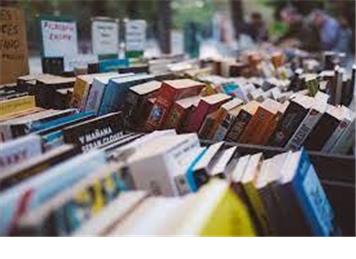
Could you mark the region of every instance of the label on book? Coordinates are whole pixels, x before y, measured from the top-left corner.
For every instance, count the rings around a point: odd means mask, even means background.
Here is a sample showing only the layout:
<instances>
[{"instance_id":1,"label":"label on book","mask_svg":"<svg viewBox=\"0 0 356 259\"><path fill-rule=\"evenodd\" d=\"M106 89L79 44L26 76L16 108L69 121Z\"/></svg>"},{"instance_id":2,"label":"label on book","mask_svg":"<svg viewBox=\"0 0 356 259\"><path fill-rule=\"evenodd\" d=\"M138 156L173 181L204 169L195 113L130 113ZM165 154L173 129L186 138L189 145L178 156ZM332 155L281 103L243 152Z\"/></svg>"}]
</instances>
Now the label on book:
<instances>
[{"instance_id":1,"label":"label on book","mask_svg":"<svg viewBox=\"0 0 356 259\"><path fill-rule=\"evenodd\" d=\"M58 17L52 17L50 18L44 18L40 20L40 24L42 40L43 48L43 57L61 57L75 55L78 53L77 28L75 21L66 20Z\"/></svg>"},{"instance_id":2,"label":"label on book","mask_svg":"<svg viewBox=\"0 0 356 259\"><path fill-rule=\"evenodd\" d=\"M92 35L93 53L100 55L118 54L119 38L119 28L118 21L110 18L100 19L94 18L92 22Z\"/></svg>"},{"instance_id":3,"label":"label on book","mask_svg":"<svg viewBox=\"0 0 356 259\"><path fill-rule=\"evenodd\" d=\"M25 21L23 13L20 8L8 7L0 7L0 40L0 84L3 84L16 82L17 77L25 75L29 73L28 56L28 50L27 45Z\"/></svg>"},{"instance_id":4,"label":"label on book","mask_svg":"<svg viewBox=\"0 0 356 259\"><path fill-rule=\"evenodd\" d=\"M123 124L120 111L119 113L113 113L93 119L92 120L68 127L63 130L64 139L65 143L71 143L79 146L83 152L87 152L92 149L97 148L103 145L114 141L120 138L123 134Z\"/></svg>"}]
</instances>

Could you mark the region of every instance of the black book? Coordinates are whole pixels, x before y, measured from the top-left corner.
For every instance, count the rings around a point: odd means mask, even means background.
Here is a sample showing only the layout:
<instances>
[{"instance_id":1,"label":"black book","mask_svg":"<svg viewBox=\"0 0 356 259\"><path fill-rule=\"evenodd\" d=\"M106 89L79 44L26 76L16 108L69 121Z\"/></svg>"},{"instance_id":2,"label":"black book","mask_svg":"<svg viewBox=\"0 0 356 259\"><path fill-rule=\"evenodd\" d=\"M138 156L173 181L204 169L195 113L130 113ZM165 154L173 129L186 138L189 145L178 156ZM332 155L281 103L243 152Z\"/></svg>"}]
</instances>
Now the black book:
<instances>
[{"instance_id":1,"label":"black book","mask_svg":"<svg viewBox=\"0 0 356 259\"><path fill-rule=\"evenodd\" d=\"M317 124L309 135L304 143L304 147L308 150L321 150L325 143L330 137L338 126L340 122L343 118L342 117L342 109L333 106L329 106L326 111L322 116Z\"/></svg>"},{"instance_id":2,"label":"black book","mask_svg":"<svg viewBox=\"0 0 356 259\"><path fill-rule=\"evenodd\" d=\"M310 108L313 103L313 98L305 96L298 95L295 99L291 100L291 101L279 122L275 131L270 138L268 142L269 145L279 147L284 147L287 143L290 138L299 126L307 114Z\"/></svg>"},{"instance_id":3,"label":"black book","mask_svg":"<svg viewBox=\"0 0 356 259\"><path fill-rule=\"evenodd\" d=\"M64 70L64 58L62 57L42 57L41 61L42 63L42 69L43 73L46 73L55 75L59 75L63 74Z\"/></svg>"},{"instance_id":4,"label":"black book","mask_svg":"<svg viewBox=\"0 0 356 259\"><path fill-rule=\"evenodd\" d=\"M134 66L119 68L118 71L120 74L123 73L149 73L149 69L148 65L137 65L135 66Z\"/></svg>"},{"instance_id":5,"label":"black book","mask_svg":"<svg viewBox=\"0 0 356 259\"><path fill-rule=\"evenodd\" d=\"M101 147L108 143L120 138L123 134L123 121L121 112L115 112L102 116L77 124L67 127L63 129L63 137L65 143L71 143L79 146L82 152L86 152L92 149Z\"/></svg>"}]
</instances>

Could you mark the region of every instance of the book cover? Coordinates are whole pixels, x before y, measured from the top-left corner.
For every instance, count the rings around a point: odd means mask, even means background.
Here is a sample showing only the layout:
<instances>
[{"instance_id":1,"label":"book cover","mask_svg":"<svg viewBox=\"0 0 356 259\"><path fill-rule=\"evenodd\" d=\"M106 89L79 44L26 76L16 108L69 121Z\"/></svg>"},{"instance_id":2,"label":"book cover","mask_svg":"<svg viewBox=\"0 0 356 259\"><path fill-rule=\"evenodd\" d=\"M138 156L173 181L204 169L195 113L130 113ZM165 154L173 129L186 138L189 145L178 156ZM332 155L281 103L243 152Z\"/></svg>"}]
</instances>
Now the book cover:
<instances>
[{"instance_id":1,"label":"book cover","mask_svg":"<svg viewBox=\"0 0 356 259\"><path fill-rule=\"evenodd\" d=\"M114 112L118 111L122 109L125 102L126 97L130 87L139 84L146 82L154 78L153 76L144 74L134 75L129 77L117 78L113 78L109 80L109 82L105 88L98 114L101 115L106 114L110 112Z\"/></svg>"},{"instance_id":2,"label":"book cover","mask_svg":"<svg viewBox=\"0 0 356 259\"><path fill-rule=\"evenodd\" d=\"M203 83L189 79L179 79L175 80L168 80L163 82L149 116L145 127L149 129L158 129L163 126L172 106L174 101L188 97L193 96L197 96L205 85Z\"/></svg>"},{"instance_id":3,"label":"book cover","mask_svg":"<svg viewBox=\"0 0 356 259\"><path fill-rule=\"evenodd\" d=\"M291 100L285 112L281 118L279 122L275 131L267 143L272 146L283 147L285 146L287 142L299 126L308 113L309 109L313 102L313 99L309 97L298 96L297 98Z\"/></svg>"},{"instance_id":4,"label":"book cover","mask_svg":"<svg viewBox=\"0 0 356 259\"><path fill-rule=\"evenodd\" d=\"M97 148L107 143L119 138L123 135L123 125L121 111L116 113L112 113L89 120L64 128L63 131L64 142L73 144L79 147L84 152L88 152L89 150Z\"/></svg>"},{"instance_id":5,"label":"book cover","mask_svg":"<svg viewBox=\"0 0 356 259\"><path fill-rule=\"evenodd\" d=\"M240 137L245 129L249 122L256 112L260 104L261 103L254 101L252 101L247 104L243 106L233 122L232 123L227 133L226 132L225 140L228 141L235 142L239 142Z\"/></svg>"},{"instance_id":6,"label":"book cover","mask_svg":"<svg viewBox=\"0 0 356 259\"><path fill-rule=\"evenodd\" d=\"M215 111L224 103L230 100L232 98L231 97L225 94L214 94L216 95L211 95L206 97L202 97L200 101L199 102L198 106L190 118L189 122L187 126L187 131L190 132L198 132L203 122L205 117L209 114Z\"/></svg>"},{"instance_id":7,"label":"book cover","mask_svg":"<svg viewBox=\"0 0 356 259\"><path fill-rule=\"evenodd\" d=\"M12 166L19 164L19 163L33 158L42 154L41 138L36 135L30 135L10 141L0 145L0 165L1 173L5 172Z\"/></svg>"},{"instance_id":8,"label":"book cover","mask_svg":"<svg viewBox=\"0 0 356 259\"><path fill-rule=\"evenodd\" d=\"M97 150L92 152L75 157L48 170L43 173L30 178L16 186L5 191L0 194L0 211L1 215L0 222L0 234L2 235L9 234L20 218L23 215L27 212L39 206L60 192L70 187L86 175L88 175L106 163L106 154L102 151Z\"/></svg>"},{"instance_id":9,"label":"book cover","mask_svg":"<svg viewBox=\"0 0 356 259\"><path fill-rule=\"evenodd\" d=\"M71 145L63 145L58 148L40 155L33 157L29 160L17 164L8 169L1 174L0 175L0 191L3 191L12 187L29 178L36 175L63 161L72 157L78 153L78 150Z\"/></svg>"}]
</instances>

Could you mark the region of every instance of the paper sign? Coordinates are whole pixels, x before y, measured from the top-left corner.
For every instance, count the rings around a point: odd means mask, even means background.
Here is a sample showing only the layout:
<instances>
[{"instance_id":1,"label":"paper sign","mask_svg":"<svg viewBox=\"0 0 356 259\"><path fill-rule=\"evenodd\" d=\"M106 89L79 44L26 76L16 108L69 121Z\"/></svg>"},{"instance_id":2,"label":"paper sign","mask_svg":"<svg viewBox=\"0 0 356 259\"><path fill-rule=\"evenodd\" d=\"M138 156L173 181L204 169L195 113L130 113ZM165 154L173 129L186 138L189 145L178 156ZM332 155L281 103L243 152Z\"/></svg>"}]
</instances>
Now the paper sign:
<instances>
[{"instance_id":1,"label":"paper sign","mask_svg":"<svg viewBox=\"0 0 356 259\"><path fill-rule=\"evenodd\" d=\"M10 7L0 7L0 84L3 84L16 82L17 77L28 74L29 73L28 60L28 53L27 46L26 31L23 13L21 9Z\"/></svg>"},{"instance_id":2,"label":"paper sign","mask_svg":"<svg viewBox=\"0 0 356 259\"><path fill-rule=\"evenodd\" d=\"M78 52L77 31L76 22L72 21L61 21L46 19L42 19L40 22L42 35L43 51L43 55L46 57L61 57L71 55L76 55Z\"/></svg>"},{"instance_id":3,"label":"paper sign","mask_svg":"<svg viewBox=\"0 0 356 259\"><path fill-rule=\"evenodd\" d=\"M118 33L119 33L118 23L114 20L108 20L93 20L92 25L92 35L93 53L99 55L118 54L119 37Z\"/></svg>"},{"instance_id":4,"label":"paper sign","mask_svg":"<svg viewBox=\"0 0 356 259\"><path fill-rule=\"evenodd\" d=\"M126 51L144 51L146 40L146 22L143 20L128 20L125 25L126 47Z\"/></svg>"}]
</instances>

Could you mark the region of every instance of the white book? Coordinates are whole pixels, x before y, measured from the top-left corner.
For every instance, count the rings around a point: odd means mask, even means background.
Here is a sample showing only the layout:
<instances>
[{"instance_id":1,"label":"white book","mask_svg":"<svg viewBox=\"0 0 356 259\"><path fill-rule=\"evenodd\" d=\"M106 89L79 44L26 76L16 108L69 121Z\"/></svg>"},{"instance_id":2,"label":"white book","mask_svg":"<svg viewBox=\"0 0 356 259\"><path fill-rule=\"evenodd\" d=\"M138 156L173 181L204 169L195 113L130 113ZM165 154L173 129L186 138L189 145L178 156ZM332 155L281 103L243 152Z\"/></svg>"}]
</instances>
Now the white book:
<instances>
[{"instance_id":1,"label":"white book","mask_svg":"<svg viewBox=\"0 0 356 259\"><path fill-rule=\"evenodd\" d=\"M224 174L226 168L231 159L232 158L237 147L236 146L227 149L223 151L223 153L219 158L219 159L212 169L210 173L210 176L215 176L219 175Z\"/></svg>"},{"instance_id":2,"label":"white book","mask_svg":"<svg viewBox=\"0 0 356 259\"><path fill-rule=\"evenodd\" d=\"M156 195L173 196L180 195L175 181L175 177L186 173L190 163L187 163L187 156L191 156L196 150L200 149L200 143L196 134L182 134L184 135L170 136L164 136L141 147L139 152L135 152L128 160L128 164L136 189L149 191Z\"/></svg>"},{"instance_id":3,"label":"white book","mask_svg":"<svg viewBox=\"0 0 356 259\"><path fill-rule=\"evenodd\" d=\"M29 159L38 156L42 154L41 139L38 135L29 135L28 136L22 137L5 143L0 145L0 174L6 172L9 168Z\"/></svg>"},{"instance_id":4,"label":"white book","mask_svg":"<svg viewBox=\"0 0 356 259\"><path fill-rule=\"evenodd\" d=\"M353 115L352 112L347 107L343 106L339 107L339 109L341 109L343 113L342 118L343 116L343 118L340 122L337 127L332 134L328 139L321 150L323 152L330 152L333 147L338 139L339 139L348 127L352 122L353 118L352 119Z\"/></svg>"},{"instance_id":5,"label":"white book","mask_svg":"<svg viewBox=\"0 0 356 259\"><path fill-rule=\"evenodd\" d=\"M93 79L92 88L91 86L89 93L86 104L85 111L93 111L97 114L98 114L103 96L107 85L112 78L123 77L135 75L132 73L124 73L126 74L111 75L99 76Z\"/></svg>"},{"instance_id":6,"label":"white book","mask_svg":"<svg viewBox=\"0 0 356 259\"><path fill-rule=\"evenodd\" d=\"M285 147L285 148L290 149L296 150L300 148L308 136L316 125L326 110L328 106L328 105L325 99L322 99L314 98L314 103L310 110L292 136L287 143Z\"/></svg>"},{"instance_id":7,"label":"white book","mask_svg":"<svg viewBox=\"0 0 356 259\"><path fill-rule=\"evenodd\" d=\"M113 201L100 212L95 216L80 226L78 230L73 233L72 236L102 236L106 235L111 232L114 227L120 223L134 211L148 196L147 192L141 191L131 191L127 192L123 192Z\"/></svg>"}]
</instances>

